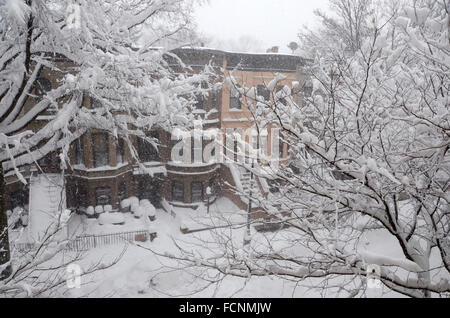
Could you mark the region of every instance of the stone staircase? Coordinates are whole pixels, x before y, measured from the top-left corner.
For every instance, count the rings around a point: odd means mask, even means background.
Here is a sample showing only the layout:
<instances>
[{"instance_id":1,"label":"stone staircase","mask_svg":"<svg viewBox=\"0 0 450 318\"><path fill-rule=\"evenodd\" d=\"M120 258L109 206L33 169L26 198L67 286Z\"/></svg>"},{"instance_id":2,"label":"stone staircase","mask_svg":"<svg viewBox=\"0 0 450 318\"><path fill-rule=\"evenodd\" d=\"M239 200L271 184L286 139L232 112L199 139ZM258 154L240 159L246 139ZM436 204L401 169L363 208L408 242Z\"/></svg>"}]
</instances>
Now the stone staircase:
<instances>
[{"instance_id":1,"label":"stone staircase","mask_svg":"<svg viewBox=\"0 0 450 318\"><path fill-rule=\"evenodd\" d=\"M251 197L254 198L258 197L262 194L257 181L257 178L254 174L253 179L252 179L250 171L247 170L241 167L240 172L240 181L242 185L244 196L242 196L242 200L248 204L249 199L247 198ZM251 203L256 203L257 201L258 200L253 199Z\"/></svg>"},{"instance_id":2,"label":"stone staircase","mask_svg":"<svg viewBox=\"0 0 450 318\"><path fill-rule=\"evenodd\" d=\"M66 208L65 200L66 200L64 185L64 177L59 174L39 174L30 176L30 195L29 204L30 208L29 215L29 221L30 223L28 229L31 239L38 240L42 237L49 225L53 224L55 220Z\"/></svg>"}]
</instances>

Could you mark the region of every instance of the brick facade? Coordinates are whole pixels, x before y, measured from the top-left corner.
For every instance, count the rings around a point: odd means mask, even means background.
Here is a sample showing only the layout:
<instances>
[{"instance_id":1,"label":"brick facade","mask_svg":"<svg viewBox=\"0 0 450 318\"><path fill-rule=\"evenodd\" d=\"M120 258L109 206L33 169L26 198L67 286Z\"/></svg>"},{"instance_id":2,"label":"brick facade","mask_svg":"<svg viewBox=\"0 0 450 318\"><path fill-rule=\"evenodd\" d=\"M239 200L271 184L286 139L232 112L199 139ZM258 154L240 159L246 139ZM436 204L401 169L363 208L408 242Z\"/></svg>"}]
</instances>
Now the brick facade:
<instances>
[{"instance_id":1,"label":"brick facade","mask_svg":"<svg viewBox=\"0 0 450 318\"><path fill-rule=\"evenodd\" d=\"M80 137L78 147L74 142L70 148L71 166L65 171L66 179L67 203L69 208L80 209L108 201L114 208L118 208L121 198L134 196L151 200L157 207L164 198L174 205L185 206L193 206L206 199L206 188L213 185L215 193L226 196L241 208L246 210L246 205L226 184L234 184L233 178L227 167L220 163L209 164L179 165L171 162L172 143L170 132L158 131L159 139L161 144L157 162L148 163L150 168L157 172L151 176L139 170L127 147L119 148L120 144L115 138L100 131L90 130ZM276 72L282 72L286 77L282 84L290 85L294 81L304 80L304 75L301 70L305 60L297 56L272 54L241 54L205 49L179 49L174 52L197 73L211 61L219 75L217 82L220 82L233 71L233 76L248 87L266 84L273 78ZM196 115L204 120L204 128L216 128L224 132L228 129L246 129L252 126L252 116L244 104L240 110L230 110L230 87L223 82L222 88L205 100L204 109L196 111ZM10 209L22 190L22 197L26 197L27 189L11 174L6 176L7 201ZM43 172L54 173L59 172L59 158L56 152L47 156L39 161ZM55 87L66 72L57 73L44 69L39 76L49 79L51 86ZM30 174L41 172L33 165L21 167L25 177L29 178ZM26 128L36 129L50 112L47 112ZM70 73L70 63L65 59L61 59L58 66ZM91 108L92 99L85 95L83 102L84 107ZM26 102L28 109L37 102L33 97ZM140 144L135 138L133 143L137 150ZM252 210L257 216L259 211ZM272 151L268 144L268 152Z\"/></svg>"}]
</instances>

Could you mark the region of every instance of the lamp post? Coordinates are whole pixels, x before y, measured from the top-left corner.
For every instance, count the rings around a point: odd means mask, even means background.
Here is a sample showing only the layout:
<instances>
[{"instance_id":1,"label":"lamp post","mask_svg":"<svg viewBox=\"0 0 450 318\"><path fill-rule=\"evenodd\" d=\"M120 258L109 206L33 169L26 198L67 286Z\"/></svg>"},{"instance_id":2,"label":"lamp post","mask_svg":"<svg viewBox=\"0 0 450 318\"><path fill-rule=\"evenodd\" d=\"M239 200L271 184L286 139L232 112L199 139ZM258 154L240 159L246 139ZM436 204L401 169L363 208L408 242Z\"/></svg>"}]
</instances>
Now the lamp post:
<instances>
[{"instance_id":1,"label":"lamp post","mask_svg":"<svg viewBox=\"0 0 450 318\"><path fill-rule=\"evenodd\" d=\"M244 236L244 243L243 241L244 246L247 245L251 242L251 231L250 224L251 220L252 198L252 190L254 175L253 170L255 166L255 158L252 158L252 164L250 174L249 195L249 200L247 214L247 224L246 233ZM257 127L257 133L256 148L257 152L256 161L257 159L259 154L260 140L260 134L259 127L257 124L256 129Z\"/></svg>"},{"instance_id":2,"label":"lamp post","mask_svg":"<svg viewBox=\"0 0 450 318\"><path fill-rule=\"evenodd\" d=\"M210 197L212 193L211 192L211 188L209 186L206 188L207 204L207 214L209 214L210 202Z\"/></svg>"},{"instance_id":3,"label":"lamp post","mask_svg":"<svg viewBox=\"0 0 450 318\"><path fill-rule=\"evenodd\" d=\"M244 246L250 244L251 240L251 229L250 229L252 201L251 202L252 194L253 174L254 162L254 158L252 161L252 170L250 176L249 194L249 198L247 218L247 224L246 233L244 236L244 243L243 241Z\"/></svg>"}]
</instances>

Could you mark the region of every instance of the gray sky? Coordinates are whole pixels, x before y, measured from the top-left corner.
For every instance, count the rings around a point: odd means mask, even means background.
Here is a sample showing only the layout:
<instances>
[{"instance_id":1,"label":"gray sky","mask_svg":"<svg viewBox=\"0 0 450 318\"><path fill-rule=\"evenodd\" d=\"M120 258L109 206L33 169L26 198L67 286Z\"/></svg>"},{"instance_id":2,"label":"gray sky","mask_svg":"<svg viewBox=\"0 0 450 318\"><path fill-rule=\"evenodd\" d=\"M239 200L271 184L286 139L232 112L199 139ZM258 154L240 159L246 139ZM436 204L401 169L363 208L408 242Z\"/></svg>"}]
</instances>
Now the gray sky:
<instances>
[{"instance_id":1,"label":"gray sky","mask_svg":"<svg viewBox=\"0 0 450 318\"><path fill-rule=\"evenodd\" d=\"M221 45L242 48L247 51L264 50L272 46L279 46L281 52L291 52L286 46L290 41L297 41L297 33L303 25L314 26L314 8L327 9L327 0L209 0L209 2L198 8L195 15L199 31L206 36L220 40ZM212 42L217 46L221 46L216 42ZM230 49L232 48L217 47L223 49ZM253 41L248 37L257 39Z\"/></svg>"}]
</instances>

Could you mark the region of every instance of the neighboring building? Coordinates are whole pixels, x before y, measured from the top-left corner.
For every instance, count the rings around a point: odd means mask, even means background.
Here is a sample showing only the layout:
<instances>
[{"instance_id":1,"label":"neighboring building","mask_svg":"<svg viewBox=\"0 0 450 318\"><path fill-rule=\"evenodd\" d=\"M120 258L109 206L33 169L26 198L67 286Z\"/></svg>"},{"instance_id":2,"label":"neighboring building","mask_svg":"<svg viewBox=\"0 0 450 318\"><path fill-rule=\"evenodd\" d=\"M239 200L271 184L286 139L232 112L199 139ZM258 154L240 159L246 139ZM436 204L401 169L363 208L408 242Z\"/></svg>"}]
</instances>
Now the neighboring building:
<instances>
[{"instance_id":1,"label":"neighboring building","mask_svg":"<svg viewBox=\"0 0 450 318\"><path fill-rule=\"evenodd\" d=\"M201 158L192 164L175 162L171 160L172 147L178 142L172 140L170 133L160 130L149 132L153 137L157 137L162 145L157 152L149 143L139 139L133 140L141 162L152 172L153 176L138 167L123 142L101 131L90 130L71 145L70 154L72 167L65 171L67 207L81 211L89 206L108 205L118 208L121 200L131 196L148 199L157 207L165 200L176 206L196 206L207 199L206 188L210 187L214 197L219 194L227 196L242 208L246 207L246 200L241 198L231 191L228 184L236 186L248 182L247 172L241 169L233 169L229 164L219 163L205 163ZM243 102L239 93L224 80L232 71L234 79L248 87L258 87L258 95L268 94L263 86L273 79L277 72L287 77L279 84L291 86L293 81L305 83L306 75L303 70L306 61L298 56L272 53L254 54L234 53L202 48L182 48L174 51L193 72L200 72L206 64L211 64L217 73L216 87L207 98L199 98L194 112L203 122L203 129L215 128L227 135L222 142L228 149L223 152L230 155L229 148L237 149L238 145L236 141L227 139L233 132L240 134L253 125L253 116ZM14 175L6 176L8 209L27 204L28 198L28 191ZM41 90L47 90L57 85L57 80L62 74L56 75L44 70L39 77L39 84L33 93L39 96ZM44 172L59 172L59 157L54 153L39 161ZM271 151L271 130L261 133L260 145L269 155ZM34 166L20 167L26 179L38 171ZM83 106L95 109L96 101L86 95ZM261 192L267 192L267 182L257 179L257 184ZM288 157L287 145L283 143L278 155L284 158ZM167 58L169 65L177 72L186 72L176 63L171 63L171 59ZM38 115L36 121L45 120L50 113ZM36 101L31 97L27 102L30 108ZM61 67L68 66L66 59L61 58ZM203 147L209 143L206 139L201 141ZM303 97L299 95L297 103L301 103ZM236 160L238 155L231 154ZM197 145L192 142L192 149Z\"/></svg>"}]
</instances>

